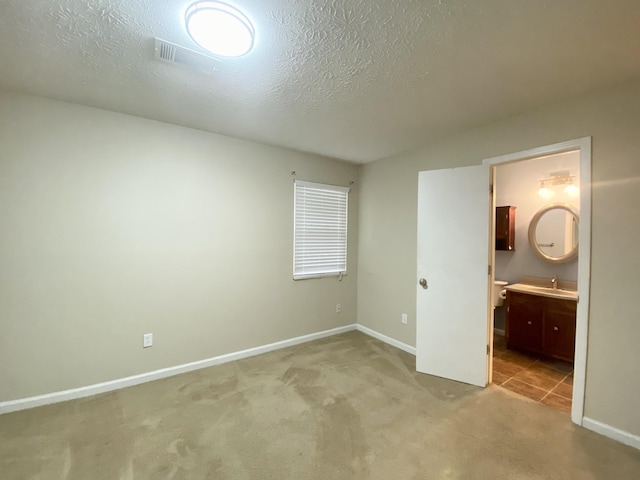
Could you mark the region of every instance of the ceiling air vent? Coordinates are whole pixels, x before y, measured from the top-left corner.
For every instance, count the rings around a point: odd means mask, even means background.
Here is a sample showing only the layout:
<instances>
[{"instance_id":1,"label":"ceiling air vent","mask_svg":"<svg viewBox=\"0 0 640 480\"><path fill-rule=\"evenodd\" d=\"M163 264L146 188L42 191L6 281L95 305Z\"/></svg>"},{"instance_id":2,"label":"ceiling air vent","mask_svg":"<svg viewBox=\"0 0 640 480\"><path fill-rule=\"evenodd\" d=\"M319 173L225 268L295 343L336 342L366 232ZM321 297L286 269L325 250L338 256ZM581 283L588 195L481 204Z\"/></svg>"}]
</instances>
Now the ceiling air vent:
<instances>
[{"instance_id":1,"label":"ceiling air vent","mask_svg":"<svg viewBox=\"0 0 640 480\"><path fill-rule=\"evenodd\" d=\"M219 63L217 59L208 56L161 39L155 37L155 50L154 54L156 59L162 61L182 65L190 68L199 70L210 73L216 71Z\"/></svg>"}]
</instances>

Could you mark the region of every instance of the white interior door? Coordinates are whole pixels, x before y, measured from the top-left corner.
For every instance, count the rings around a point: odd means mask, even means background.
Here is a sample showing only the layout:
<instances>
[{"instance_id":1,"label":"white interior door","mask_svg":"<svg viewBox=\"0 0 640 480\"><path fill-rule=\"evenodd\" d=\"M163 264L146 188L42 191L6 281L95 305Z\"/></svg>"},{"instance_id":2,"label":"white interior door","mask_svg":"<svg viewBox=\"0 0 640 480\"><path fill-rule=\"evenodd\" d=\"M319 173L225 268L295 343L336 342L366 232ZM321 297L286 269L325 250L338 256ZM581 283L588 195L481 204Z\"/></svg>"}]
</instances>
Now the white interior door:
<instances>
[{"instance_id":1,"label":"white interior door","mask_svg":"<svg viewBox=\"0 0 640 480\"><path fill-rule=\"evenodd\" d=\"M420 172L418 199L418 236L417 267L418 279L426 280L426 288L417 283L417 318L416 365L419 372L425 373L484 387L488 379L489 287L489 227L491 220L490 168L487 164L469 167Z\"/></svg>"}]
</instances>

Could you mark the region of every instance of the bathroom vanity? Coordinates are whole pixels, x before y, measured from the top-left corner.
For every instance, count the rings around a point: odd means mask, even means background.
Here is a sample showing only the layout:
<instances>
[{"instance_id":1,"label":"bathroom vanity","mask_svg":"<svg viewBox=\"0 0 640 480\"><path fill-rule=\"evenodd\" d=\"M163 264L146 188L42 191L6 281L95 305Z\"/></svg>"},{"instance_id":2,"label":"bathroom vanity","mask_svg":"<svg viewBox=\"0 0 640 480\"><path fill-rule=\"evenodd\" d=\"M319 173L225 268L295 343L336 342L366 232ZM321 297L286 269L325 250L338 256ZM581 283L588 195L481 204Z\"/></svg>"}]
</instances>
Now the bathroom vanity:
<instances>
[{"instance_id":1,"label":"bathroom vanity","mask_svg":"<svg viewBox=\"0 0 640 480\"><path fill-rule=\"evenodd\" d=\"M577 293L574 292L530 285L516 284L507 287L506 306L506 335L508 348L522 350L571 362L574 362L576 319Z\"/></svg>"},{"instance_id":2,"label":"bathroom vanity","mask_svg":"<svg viewBox=\"0 0 640 480\"><path fill-rule=\"evenodd\" d=\"M507 348L521 350L570 362L574 362L577 302L578 298L576 281L559 281L555 274L552 278L522 277L519 283L506 286L506 313L505 332L507 340ZM578 240L579 216L577 210L572 205L563 203L551 203L541 208L532 218L528 230L529 244L533 253L546 263L561 264L573 261L578 257Z\"/></svg>"}]
</instances>

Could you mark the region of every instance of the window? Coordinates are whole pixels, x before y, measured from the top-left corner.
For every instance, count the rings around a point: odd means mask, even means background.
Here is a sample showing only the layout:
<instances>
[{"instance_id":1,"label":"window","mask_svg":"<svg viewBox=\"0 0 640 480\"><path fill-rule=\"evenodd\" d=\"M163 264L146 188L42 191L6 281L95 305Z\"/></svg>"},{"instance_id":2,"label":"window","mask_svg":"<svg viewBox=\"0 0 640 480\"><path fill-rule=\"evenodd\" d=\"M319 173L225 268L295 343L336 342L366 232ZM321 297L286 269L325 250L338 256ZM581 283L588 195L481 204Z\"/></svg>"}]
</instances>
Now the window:
<instances>
[{"instance_id":1,"label":"window","mask_svg":"<svg viewBox=\"0 0 640 480\"><path fill-rule=\"evenodd\" d=\"M337 276L346 273L347 261L347 234L348 188L295 180L294 188L294 280L327 276Z\"/></svg>"}]
</instances>

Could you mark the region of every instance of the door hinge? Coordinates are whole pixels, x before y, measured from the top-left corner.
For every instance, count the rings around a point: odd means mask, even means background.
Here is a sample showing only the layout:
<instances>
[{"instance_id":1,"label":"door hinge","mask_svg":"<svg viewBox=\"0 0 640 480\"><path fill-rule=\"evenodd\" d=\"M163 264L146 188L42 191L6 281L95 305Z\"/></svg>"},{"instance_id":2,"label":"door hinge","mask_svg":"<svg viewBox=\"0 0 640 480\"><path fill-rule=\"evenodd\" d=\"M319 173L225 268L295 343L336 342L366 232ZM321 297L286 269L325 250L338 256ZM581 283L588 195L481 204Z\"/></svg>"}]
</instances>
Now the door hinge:
<instances>
[{"instance_id":1,"label":"door hinge","mask_svg":"<svg viewBox=\"0 0 640 480\"><path fill-rule=\"evenodd\" d=\"M492 271L492 266L490 265L488 265L488 274L491 275Z\"/></svg>"},{"instance_id":2,"label":"door hinge","mask_svg":"<svg viewBox=\"0 0 640 480\"><path fill-rule=\"evenodd\" d=\"M489 186L489 192L492 196L494 192L494 186L495 185L491 184Z\"/></svg>"},{"instance_id":3,"label":"door hinge","mask_svg":"<svg viewBox=\"0 0 640 480\"><path fill-rule=\"evenodd\" d=\"M490 345L487 345L487 355L491 354L490 353Z\"/></svg>"}]
</instances>

